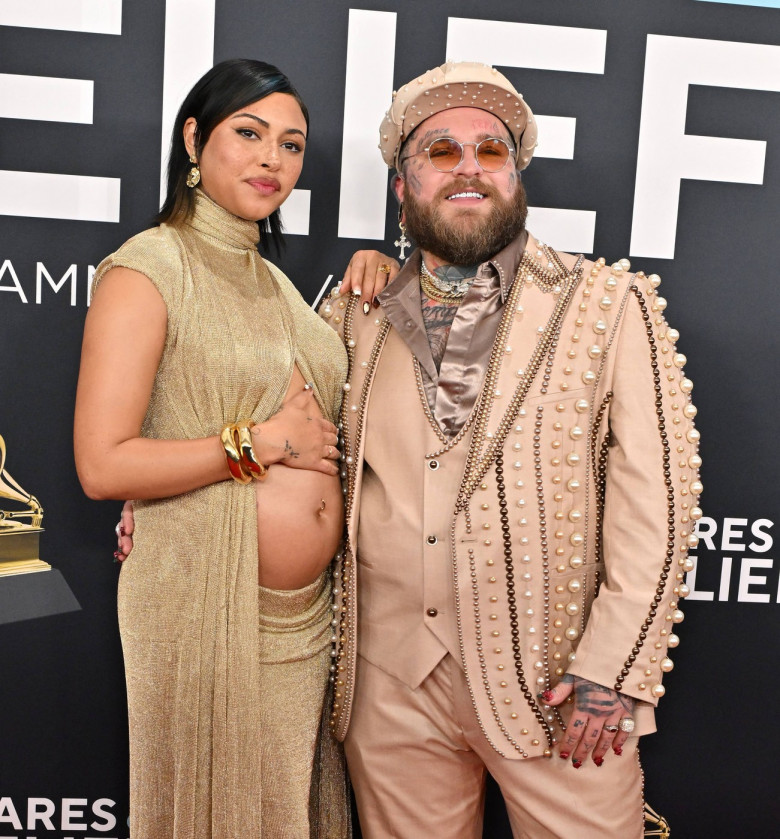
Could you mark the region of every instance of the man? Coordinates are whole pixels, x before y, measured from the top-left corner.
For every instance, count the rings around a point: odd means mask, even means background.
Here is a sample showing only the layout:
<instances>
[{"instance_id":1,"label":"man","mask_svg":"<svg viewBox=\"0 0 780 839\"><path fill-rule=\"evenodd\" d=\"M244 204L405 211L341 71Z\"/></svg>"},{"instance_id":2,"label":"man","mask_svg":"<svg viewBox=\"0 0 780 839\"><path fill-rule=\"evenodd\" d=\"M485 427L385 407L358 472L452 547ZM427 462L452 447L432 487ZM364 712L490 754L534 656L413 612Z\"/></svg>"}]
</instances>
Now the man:
<instances>
[{"instance_id":1,"label":"man","mask_svg":"<svg viewBox=\"0 0 780 839\"><path fill-rule=\"evenodd\" d=\"M418 246L395 280L378 296L379 310L365 318L347 295L328 299L321 312L344 337L351 363L342 413L348 539L336 573L333 730L345 746L365 838L480 837L486 770L501 786L515 837L637 838L643 833L641 771L636 754L637 737L654 729L653 708L664 691L661 675L673 667L666 648L675 646L689 548L695 546L699 457L688 381L656 291L658 276L630 275L627 260L609 266L556 252L525 231L526 203L520 172L531 160L537 134L532 112L506 78L493 68L466 62L437 67L400 88L380 129L380 150L395 176L401 223Z\"/></svg>"}]
</instances>

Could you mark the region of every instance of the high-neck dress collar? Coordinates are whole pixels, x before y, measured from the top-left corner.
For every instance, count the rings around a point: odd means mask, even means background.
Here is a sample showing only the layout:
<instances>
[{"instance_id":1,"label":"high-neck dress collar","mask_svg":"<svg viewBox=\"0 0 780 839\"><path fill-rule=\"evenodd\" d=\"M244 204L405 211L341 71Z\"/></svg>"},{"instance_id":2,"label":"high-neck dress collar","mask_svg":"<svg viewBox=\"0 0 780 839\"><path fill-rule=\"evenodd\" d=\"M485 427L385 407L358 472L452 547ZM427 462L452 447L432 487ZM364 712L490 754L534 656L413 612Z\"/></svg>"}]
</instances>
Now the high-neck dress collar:
<instances>
[{"instance_id":1,"label":"high-neck dress collar","mask_svg":"<svg viewBox=\"0 0 780 839\"><path fill-rule=\"evenodd\" d=\"M197 188L195 192L195 204L193 213L187 223L198 232L215 239L226 246L240 250L255 250L260 238L258 223L235 216L208 197L201 189Z\"/></svg>"}]
</instances>

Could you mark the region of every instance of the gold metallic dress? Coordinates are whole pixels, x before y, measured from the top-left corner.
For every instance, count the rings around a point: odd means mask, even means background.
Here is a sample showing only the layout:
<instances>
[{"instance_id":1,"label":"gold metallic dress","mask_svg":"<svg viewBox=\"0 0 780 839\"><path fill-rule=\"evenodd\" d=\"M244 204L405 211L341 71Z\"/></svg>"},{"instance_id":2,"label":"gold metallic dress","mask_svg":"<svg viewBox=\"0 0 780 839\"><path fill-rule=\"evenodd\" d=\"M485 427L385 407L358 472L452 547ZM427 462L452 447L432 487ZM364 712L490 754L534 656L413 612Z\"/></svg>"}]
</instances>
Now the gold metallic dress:
<instances>
[{"instance_id":1,"label":"gold metallic dress","mask_svg":"<svg viewBox=\"0 0 780 839\"><path fill-rule=\"evenodd\" d=\"M350 833L342 758L322 721L328 672L330 628L327 574L309 587L291 593L258 588L257 511L254 486L225 481L172 498L136 503L134 549L121 571L118 597L129 706L131 781L131 837L140 839L341 839ZM311 311L287 278L258 256L258 225L233 216L198 191L194 216L182 226L163 225L135 236L98 266L95 283L112 267L123 266L147 275L164 298L168 314L166 342L142 431L143 437L171 439L198 438L218 434L225 423L248 417L261 422L278 408L287 390L294 364L315 387L315 395L325 417L336 418L347 361L338 336Z\"/></svg>"}]
</instances>

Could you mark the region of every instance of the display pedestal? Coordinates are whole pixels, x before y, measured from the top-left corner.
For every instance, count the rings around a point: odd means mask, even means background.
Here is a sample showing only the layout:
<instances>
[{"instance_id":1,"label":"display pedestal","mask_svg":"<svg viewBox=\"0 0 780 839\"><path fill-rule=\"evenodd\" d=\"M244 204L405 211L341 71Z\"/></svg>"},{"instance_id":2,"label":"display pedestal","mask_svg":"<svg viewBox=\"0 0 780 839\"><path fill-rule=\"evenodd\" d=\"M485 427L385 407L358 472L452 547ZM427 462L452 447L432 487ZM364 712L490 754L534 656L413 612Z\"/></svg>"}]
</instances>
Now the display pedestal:
<instances>
[{"instance_id":1,"label":"display pedestal","mask_svg":"<svg viewBox=\"0 0 780 839\"><path fill-rule=\"evenodd\" d=\"M0 578L0 625L75 611L79 611L81 607L61 573L55 568L46 573L18 573Z\"/></svg>"},{"instance_id":2,"label":"display pedestal","mask_svg":"<svg viewBox=\"0 0 780 839\"><path fill-rule=\"evenodd\" d=\"M51 565L39 559L39 538L43 528L26 528L7 532L0 530L0 577L46 571L51 570Z\"/></svg>"}]
</instances>

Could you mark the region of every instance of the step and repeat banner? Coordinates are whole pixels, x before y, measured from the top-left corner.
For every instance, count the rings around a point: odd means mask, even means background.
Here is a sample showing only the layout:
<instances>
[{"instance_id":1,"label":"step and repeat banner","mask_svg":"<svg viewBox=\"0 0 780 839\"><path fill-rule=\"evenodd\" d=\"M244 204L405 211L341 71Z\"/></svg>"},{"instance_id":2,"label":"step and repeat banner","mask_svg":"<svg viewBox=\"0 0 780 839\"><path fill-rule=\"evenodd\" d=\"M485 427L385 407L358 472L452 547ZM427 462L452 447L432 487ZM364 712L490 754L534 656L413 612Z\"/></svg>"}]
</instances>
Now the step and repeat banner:
<instances>
[{"instance_id":1,"label":"step and repeat banner","mask_svg":"<svg viewBox=\"0 0 780 839\"><path fill-rule=\"evenodd\" d=\"M119 504L89 502L78 487L72 456L72 416L82 328L94 266L128 237L147 226L159 205L161 172L174 112L189 87L213 62L240 55L280 65L298 87L313 116L303 176L283 211L289 242L279 262L311 303L340 276L353 250L364 247L394 249L396 209L377 147L377 129L394 87L448 58L492 62L522 91L538 116L541 143L526 178L532 232L560 249L631 261L633 269L661 274L670 323L680 331L703 440L704 518L675 663L659 713L659 733L643 741L647 801L670 822L675 839L775 835L780 808L775 788L778 732L774 711L780 680L780 562L774 547L779 490L775 437L780 406L775 383L778 354L778 196L780 192L780 0L509 0L397 2L208 0L0 0L0 839L128 839L127 711L114 603L119 567L111 562ZM504 839L510 835L499 794L490 788L484 835Z\"/></svg>"}]
</instances>

